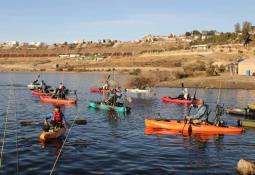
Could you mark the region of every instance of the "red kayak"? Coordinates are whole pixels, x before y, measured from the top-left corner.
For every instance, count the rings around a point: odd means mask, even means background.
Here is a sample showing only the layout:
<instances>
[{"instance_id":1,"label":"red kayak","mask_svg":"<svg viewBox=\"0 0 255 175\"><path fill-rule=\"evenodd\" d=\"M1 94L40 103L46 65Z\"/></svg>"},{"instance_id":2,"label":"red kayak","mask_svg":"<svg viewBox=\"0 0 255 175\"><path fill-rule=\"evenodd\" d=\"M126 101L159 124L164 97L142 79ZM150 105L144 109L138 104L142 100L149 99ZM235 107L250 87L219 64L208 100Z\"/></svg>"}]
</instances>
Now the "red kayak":
<instances>
[{"instance_id":1,"label":"red kayak","mask_svg":"<svg viewBox=\"0 0 255 175\"><path fill-rule=\"evenodd\" d=\"M192 104L196 103L196 100L183 100L175 98L167 97L168 96L163 96L162 99L163 102L167 102L181 104Z\"/></svg>"},{"instance_id":2,"label":"red kayak","mask_svg":"<svg viewBox=\"0 0 255 175\"><path fill-rule=\"evenodd\" d=\"M44 93L40 91L33 90L32 92L31 90L32 95L41 96L47 96L49 94L45 93Z\"/></svg>"},{"instance_id":3,"label":"red kayak","mask_svg":"<svg viewBox=\"0 0 255 175\"><path fill-rule=\"evenodd\" d=\"M110 90L99 89L95 87L91 87L93 88L90 88L90 92L93 93L109 93L112 91Z\"/></svg>"},{"instance_id":4,"label":"red kayak","mask_svg":"<svg viewBox=\"0 0 255 175\"><path fill-rule=\"evenodd\" d=\"M47 103L53 103L59 105L72 104L76 104L77 100L73 99L58 99L52 98L48 96L40 96L41 101Z\"/></svg>"}]
</instances>

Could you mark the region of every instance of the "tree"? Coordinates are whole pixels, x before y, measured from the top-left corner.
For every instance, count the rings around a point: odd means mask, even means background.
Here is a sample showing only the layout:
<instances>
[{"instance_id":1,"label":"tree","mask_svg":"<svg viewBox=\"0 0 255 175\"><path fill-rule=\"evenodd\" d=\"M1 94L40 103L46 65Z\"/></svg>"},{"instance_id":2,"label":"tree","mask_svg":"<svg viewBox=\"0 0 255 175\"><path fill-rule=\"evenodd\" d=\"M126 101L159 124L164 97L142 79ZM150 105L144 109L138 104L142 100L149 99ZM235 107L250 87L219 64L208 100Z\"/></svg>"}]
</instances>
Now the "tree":
<instances>
[{"instance_id":1,"label":"tree","mask_svg":"<svg viewBox=\"0 0 255 175\"><path fill-rule=\"evenodd\" d=\"M185 35L186 37L191 36L191 33L190 32L186 32Z\"/></svg>"},{"instance_id":2,"label":"tree","mask_svg":"<svg viewBox=\"0 0 255 175\"><path fill-rule=\"evenodd\" d=\"M193 35L201 35L201 33L197 30L193 30L192 34L193 32Z\"/></svg>"},{"instance_id":3,"label":"tree","mask_svg":"<svg viewBox=\"0 0 255 175\"><path fill-rule=\"evenodd\" d=\"M240 23L236 23L234 27L235 29L235 33L240 33L241 32L241 28Z\"/></svg>"},{"instance_id":4,"label":"tree","mask_svg":"<svg viewBox=\"0 0 255 175\"><path fill-rule=\"evenodd\" d=\"M249 32L251 28L251 23L247 21L245 21L243 22L242 33L245 35L249 34Z\"/></svg>"}]
</instances>

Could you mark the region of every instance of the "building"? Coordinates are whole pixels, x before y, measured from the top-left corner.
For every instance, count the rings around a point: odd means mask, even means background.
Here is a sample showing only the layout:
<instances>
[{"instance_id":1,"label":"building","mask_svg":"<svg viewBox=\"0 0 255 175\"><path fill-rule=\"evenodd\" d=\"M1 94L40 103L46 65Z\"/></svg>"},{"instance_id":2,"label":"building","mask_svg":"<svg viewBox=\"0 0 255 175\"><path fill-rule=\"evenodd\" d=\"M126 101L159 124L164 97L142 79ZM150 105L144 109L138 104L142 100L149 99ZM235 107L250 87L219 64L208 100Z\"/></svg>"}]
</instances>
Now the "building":
<instances>
[{"instance_id":1,"label":"building","mask_svg":"<svg viewBox=\"0 0 255 175\"><path fill-rule=\"evenodd\" d=\"M238 63L238 74L241 75L245 75L249 76L251 75L255 75L255 58L251 58L253 59L246 59Z\"/></svg>"},{"instance_id":2,"label":"building","mask_svg":"<svg viewBox=\"0 0 255 175\"><path fill-rule=\"evenodd\" d=\"M191 46L191 50L195 50L200 51L201 50L205 50L209 49L209 46L205 44L206 45L195 45Z\"/></svg>"},{"instance_id":3,"label":"building","mask_svg":"<svg viewBox=\"0 0 255 175\"><path fill-rule=\"evenodd\" d=\"M12 46L16 46L20 43L17 41L7 41L6 43L5 41L5 46L14 47Z\"/></svg>"}]
</instances>

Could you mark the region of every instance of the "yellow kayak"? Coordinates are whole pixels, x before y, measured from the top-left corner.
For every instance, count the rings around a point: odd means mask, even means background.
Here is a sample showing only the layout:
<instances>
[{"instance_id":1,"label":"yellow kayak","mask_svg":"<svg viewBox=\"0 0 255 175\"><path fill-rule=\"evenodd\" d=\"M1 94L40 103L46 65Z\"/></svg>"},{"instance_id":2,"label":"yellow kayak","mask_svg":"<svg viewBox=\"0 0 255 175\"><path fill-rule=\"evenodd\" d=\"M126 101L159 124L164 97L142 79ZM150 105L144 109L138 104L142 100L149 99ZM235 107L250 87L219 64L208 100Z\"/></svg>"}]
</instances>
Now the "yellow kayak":
<instances>
[{"instance_id":1,"label":"yellow kayak","mask_svg":"<svg viewBox=\"0 0 255 175\"><path fill-rule=\"evenodd\" d=\"M64 128L60 128L52 130L46 131L48 132L43 131L40 135L40 140L43 141L47 141L49 140L58 138L64 135L66 131L66 127L62 127Z\"/></svg>"}]
</instances>

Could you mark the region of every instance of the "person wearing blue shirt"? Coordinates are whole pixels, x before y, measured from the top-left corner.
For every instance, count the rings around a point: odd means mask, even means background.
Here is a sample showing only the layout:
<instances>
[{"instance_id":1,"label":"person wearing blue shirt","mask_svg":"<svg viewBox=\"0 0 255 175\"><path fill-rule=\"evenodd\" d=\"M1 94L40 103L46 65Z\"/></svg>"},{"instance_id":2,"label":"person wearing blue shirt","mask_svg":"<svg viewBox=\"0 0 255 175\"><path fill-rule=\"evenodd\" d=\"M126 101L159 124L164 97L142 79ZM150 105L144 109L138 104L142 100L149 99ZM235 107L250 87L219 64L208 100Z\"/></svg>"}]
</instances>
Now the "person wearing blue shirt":
<instances>
[{"instance_id":1,"label":"person wearing blue shirt","mask_svg":"<svg viewBox=\"0 0 255 175\"><path fill-rule=\"evenodd\" d=\"M186 120L190 121L191 119L193 123L196 124L204 122L207 122L208 120L208 114L207 110L208 111L207 107L204 103L204 100L200 99L197 102L197 108L198 106L196 114L192 115L186 116Z\"/></svg>"},{"instance_id":2,"label":"person wearing blue shirt","mask_svg":"<svg viewBox=\"0 0 255 175\"><path fill-rule=\"evenodd\" d=\"M47 115L45 119L45 123L48 123L48 120L51 119L50 124L54 127L63 127L65 124L65 117L61 110L60 111L60 107L58 106L56 107L55 107L53 112Z\"/></svg>"}]
</instances>

